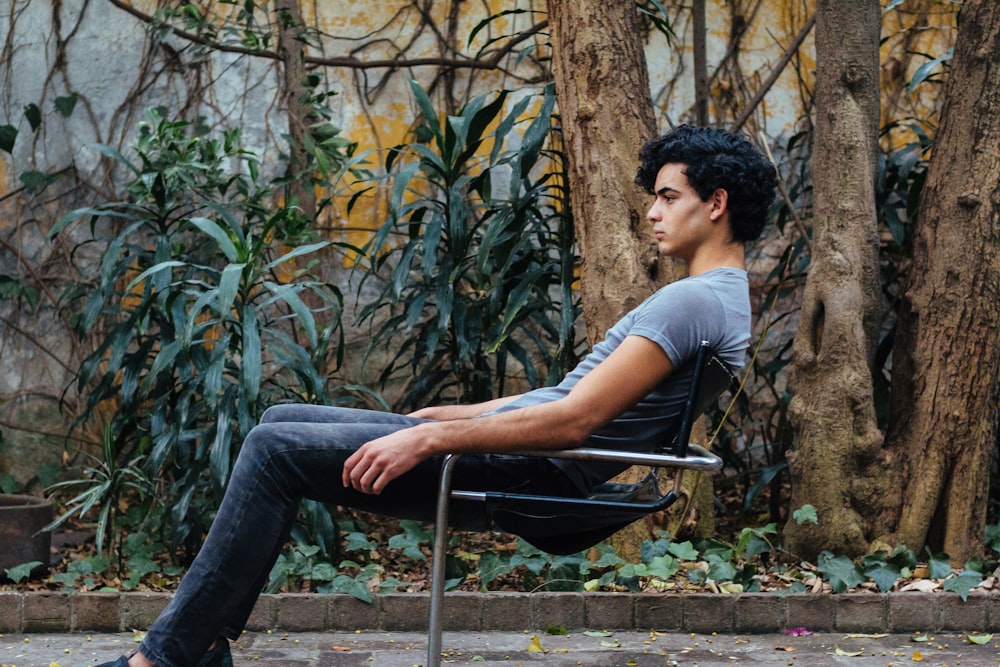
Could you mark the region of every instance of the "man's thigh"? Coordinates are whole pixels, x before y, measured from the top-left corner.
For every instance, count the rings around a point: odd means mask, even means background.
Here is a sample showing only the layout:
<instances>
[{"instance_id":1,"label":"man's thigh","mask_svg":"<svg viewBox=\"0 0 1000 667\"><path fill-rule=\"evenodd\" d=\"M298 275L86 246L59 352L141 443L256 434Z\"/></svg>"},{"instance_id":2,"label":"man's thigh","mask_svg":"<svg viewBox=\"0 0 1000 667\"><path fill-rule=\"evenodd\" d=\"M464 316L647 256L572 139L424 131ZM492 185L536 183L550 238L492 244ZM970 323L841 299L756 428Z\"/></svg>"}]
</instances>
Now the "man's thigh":
<instances>
[{"instance_id":1,"label":"man's thigh","mask_svg":"<svg viewBox=\"0 0 1000 667\"><path fill-rule=\"evenodd\" d=\"M381 424L414 425L426 420L419 419L395 413L364 409L314 405L310 404L280 404L269 407L260 418L261 423L273 423L288 422L326 424Z\"/></svg>"}]
</instances>

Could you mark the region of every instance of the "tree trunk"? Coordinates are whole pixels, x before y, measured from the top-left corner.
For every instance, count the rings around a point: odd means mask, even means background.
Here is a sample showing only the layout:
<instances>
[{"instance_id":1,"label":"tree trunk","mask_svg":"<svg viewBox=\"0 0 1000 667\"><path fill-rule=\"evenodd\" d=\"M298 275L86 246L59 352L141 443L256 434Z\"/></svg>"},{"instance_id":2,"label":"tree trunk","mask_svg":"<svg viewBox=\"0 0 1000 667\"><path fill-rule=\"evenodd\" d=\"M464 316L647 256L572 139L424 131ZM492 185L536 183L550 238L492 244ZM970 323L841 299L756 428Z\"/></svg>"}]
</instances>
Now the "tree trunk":
<instances>
[{"instance_id":1,"label":"tree trunk","mask_svg":"<svg viewBox=\"0 0 1000 667\"><path fill-rule=\"evenodd\" d=\"M295 199L303 213L312 220L316 217L317 204L315 192L311 188L311 178L303 174L309 163L304 137L308 131L311 110L306 101L309 90L306 85L305 44L302 34L305 28L297 0L276 0L279 37L279 52L283 62L282 75L284 106L288 115L289 156L288 165L289 183L286 194L290 201Z\"/></svg>"},{"instance_id":2,"label":"tree trunk","mask_svg":"<svg viewBox=\"0 0 1000 667\"><path fill-rule=\"evenodd\" d=\"M553 44L553 69L561 119L575 229L581 260L581 298L589 345L600 341L609 327L661 285L676 279L679 273L671 262L657 262L655 245L645 213L650 202L634 181L640 145L655 136L657 130L635 3L598 0L548 0L548 15ZM620 554L634 554L661 519L648 524L640 522L620 532L613 541ZM628 475L618 481L634 481ZM711 486L707 478L699 486ZM641 477L645 471L633 471ZM711 518L710 511L700 513Z\"/></svg>"},{"instance_id":3,"label":"tree trunk","mask_svg":"<svg viewBox=\"0 0 1000 667\"><path fill-rule=\"evenodd\" d=\"M878 428L874 409L872 371L880 318L877 222L874 193L878 155L880 6L878 0L821 0L817 3L816 42L816 126L811 167L814 190L814 234L813 253L794 348L794 362L790 384L794 394L790 407L797 448L788 455L792 484L792 509L809 503L817 508L818 524L801 526L789 518L784 533L787 548L809 559L825 548L852 555L863 553L870 539L866 521L873 507L882 504L880 481L883 437Z\"/></svg>"},{"instance_id":4,"label":"tree trunk","mask_svg":"<svg viewBox=\"0 0 1000 667\"><path fill-rule=\"evenodd\" d=\"M935 551L944 550L958 563L982 554L991 453L997 445L998 407L1000 403L1000 84L1000 4L994 0L967 0L963 5L940 124L919 209L909 283L902 303L893 360L891 451L906 465L901 471L901 513L896 539L918 553L928 542Z\"/></svg>"},{"instance_id":5,"label":"tree trunk","mask_svg":"<svg viewBox=\"0 0 1000 667\"><path fill-rule=\"evenodd\" d=\"M608 327L652 293L658 279L654 240L645 214L649 204L644 193L634 183L639 147L657 133L647 71L634 3L608 3L601 0L549 0L548 13L553 43L553 67L566 153L575 228L581 259L581 295L588 338L591 345L601 340ZM668 282L677 276L667 275Z\"/></svg>"}]
</instances>

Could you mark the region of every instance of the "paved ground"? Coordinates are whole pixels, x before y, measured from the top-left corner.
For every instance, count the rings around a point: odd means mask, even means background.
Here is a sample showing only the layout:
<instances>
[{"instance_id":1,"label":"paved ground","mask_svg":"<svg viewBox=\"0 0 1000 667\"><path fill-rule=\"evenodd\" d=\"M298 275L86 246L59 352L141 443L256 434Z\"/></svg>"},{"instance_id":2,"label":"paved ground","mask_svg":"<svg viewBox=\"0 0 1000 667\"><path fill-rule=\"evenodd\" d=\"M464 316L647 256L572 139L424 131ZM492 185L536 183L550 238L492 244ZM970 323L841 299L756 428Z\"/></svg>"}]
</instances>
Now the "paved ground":
<instances>
[{"instance_id":1,"label":"paved ground","mask_svg":"<svg viewBox=\"0 0 1000 667\"><path fill-rule=\"evenodd\" d=\"M970 642L964 633L939 633L928 636L896 634L882 635L823 633L795 637L781 634L743 635L666 634L642 632L574 633L567 636L532 635L527 632L452 632L444 634L444 665L578 667L657 667L679 665L707 667L738 666L804 666L899 667L917 664L939 667L979 667L1000 665L1000 636L981 645ZM235 667L413 667L425 664L426 638L422 633L367 631L360 632L248 633L234 645ZM26 634L6 633L0 637L0 665L7 667L87 667L135 650L135 638L130 634Z\"/></svg>"}]
</instances>

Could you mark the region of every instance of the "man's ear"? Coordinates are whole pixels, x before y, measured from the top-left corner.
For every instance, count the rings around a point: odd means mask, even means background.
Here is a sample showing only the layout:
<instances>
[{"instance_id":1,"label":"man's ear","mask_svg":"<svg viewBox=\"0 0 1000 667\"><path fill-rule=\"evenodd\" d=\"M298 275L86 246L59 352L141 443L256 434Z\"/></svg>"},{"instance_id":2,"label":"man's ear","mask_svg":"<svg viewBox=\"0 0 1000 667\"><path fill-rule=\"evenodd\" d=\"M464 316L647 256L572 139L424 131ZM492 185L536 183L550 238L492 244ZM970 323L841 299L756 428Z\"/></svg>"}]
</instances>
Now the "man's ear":
<instances>
[{"instance_id":1,"label":"man's ear","mask_svg":"<svg viewBox=\"0 0 1000 667\"><path fill-rule=\"evenodd\" d=\"M711 205L710 215L711 221L718 221L728 210L728 193L725 189L717 188L710 197L709 201Z\"/></svg>"}]
</instances>

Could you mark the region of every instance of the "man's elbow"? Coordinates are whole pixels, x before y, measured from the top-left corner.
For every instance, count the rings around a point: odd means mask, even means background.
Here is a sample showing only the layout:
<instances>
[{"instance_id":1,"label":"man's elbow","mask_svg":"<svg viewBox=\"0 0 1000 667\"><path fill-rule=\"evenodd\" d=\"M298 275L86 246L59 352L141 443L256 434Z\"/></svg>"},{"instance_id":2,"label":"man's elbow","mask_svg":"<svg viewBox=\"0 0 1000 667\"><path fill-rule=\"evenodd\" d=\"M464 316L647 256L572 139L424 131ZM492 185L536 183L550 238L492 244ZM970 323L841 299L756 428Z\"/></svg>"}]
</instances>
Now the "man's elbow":
<instances>
[{"instance_id":1,"label":"man's elbow","mask_svg":"<svg viewBox=\"0 0 1000 667\"><path fill-rule=\"evenodd\" d=\"M557 436L549 439L556 447L568 449L579 447L585 444L593 433L605 425L610 419L600 411L563 398L563 400L550 404L554 410L550 417L557 426L554 432Z\"/></svg>"},{"instance_id":2,"label":"man's elbow","mask_svg":"<svg viewBox=\"0 0 1000 667\"><path fill-rule=\"evenodd\" d=\"M593 419L588 415L583 415L567 421L564 433L566 444L566 448L576 448L584 445L593 433L601 427L604 423Z\"/></svg>"}]
</instances>

